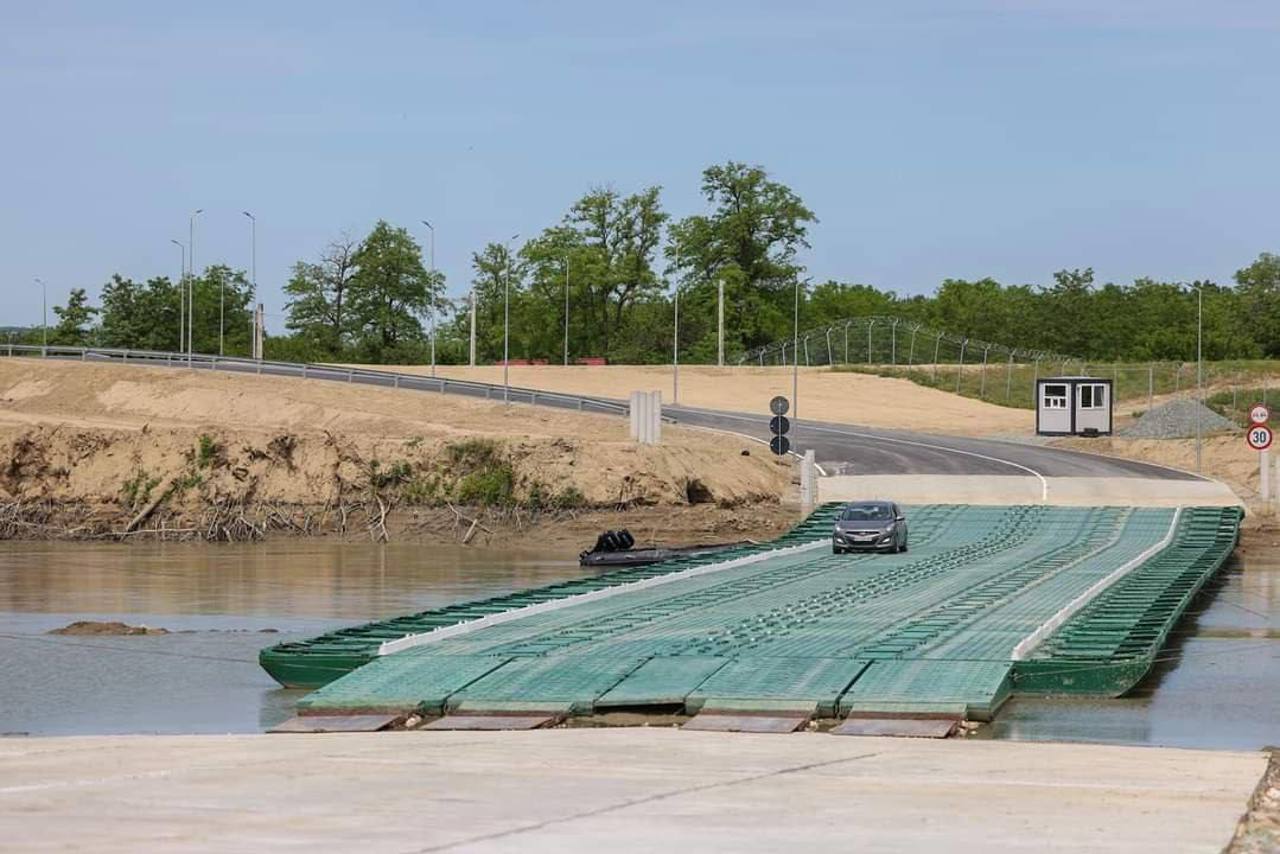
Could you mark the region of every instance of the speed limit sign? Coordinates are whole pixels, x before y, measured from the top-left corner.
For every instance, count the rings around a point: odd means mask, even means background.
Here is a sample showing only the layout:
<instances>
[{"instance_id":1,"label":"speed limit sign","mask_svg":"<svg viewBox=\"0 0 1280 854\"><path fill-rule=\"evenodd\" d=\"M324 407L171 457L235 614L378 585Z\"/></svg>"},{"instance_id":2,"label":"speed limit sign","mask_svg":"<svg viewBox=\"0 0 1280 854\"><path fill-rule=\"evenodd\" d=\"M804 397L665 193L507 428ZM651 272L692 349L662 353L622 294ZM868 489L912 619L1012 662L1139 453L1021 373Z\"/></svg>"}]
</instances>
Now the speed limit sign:
<instances>
[{"instance_id":1,"label":"speed limit sign","mask_svg":"<svg viewBox=\"0 0 1280 854\"><path fill-rule=\"evenodd\" d=\"M1265 451L1271 446L1273 439L1273 431L1268 427L1261 424L1254 424L1247 430L1246 439L1249 447L1258 451Z\"/></svg>"},{"instance_id":2,"label":"speed limit sign","mask_svg":"<svg viewBox=\"0 0 1280 854\"><path fill-rule=\"evenodd\" d=\"M1251 424L1259 425L1263 425L1268 422L1270 413L1268 407L1264 404L1259 403L1252 406L1249 411L1249 417Z\"/></svg>"}]
</instances>

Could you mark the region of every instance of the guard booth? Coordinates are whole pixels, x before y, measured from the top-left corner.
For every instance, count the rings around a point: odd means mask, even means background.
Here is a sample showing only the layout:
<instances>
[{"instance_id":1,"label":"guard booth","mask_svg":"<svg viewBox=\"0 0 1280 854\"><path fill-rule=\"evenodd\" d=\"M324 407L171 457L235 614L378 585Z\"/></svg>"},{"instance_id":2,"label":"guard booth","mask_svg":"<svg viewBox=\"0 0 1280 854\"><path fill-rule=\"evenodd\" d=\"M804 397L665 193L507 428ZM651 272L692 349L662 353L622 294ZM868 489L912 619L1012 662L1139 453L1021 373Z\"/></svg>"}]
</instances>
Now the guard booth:
<instances>
[{"instance_id":1,"label":"guard booth","mask_svg":"<svg viewBox=\"0 0 1280 854\"><path fill-rule=\"evenodd\" d=\"M1075 376L1065 377L1039 378L1036 382L1036 434L1053 436L1077 435L1090 436L1112 434L1114 399L1112 379Z\"/></svg>"}]
</instances>

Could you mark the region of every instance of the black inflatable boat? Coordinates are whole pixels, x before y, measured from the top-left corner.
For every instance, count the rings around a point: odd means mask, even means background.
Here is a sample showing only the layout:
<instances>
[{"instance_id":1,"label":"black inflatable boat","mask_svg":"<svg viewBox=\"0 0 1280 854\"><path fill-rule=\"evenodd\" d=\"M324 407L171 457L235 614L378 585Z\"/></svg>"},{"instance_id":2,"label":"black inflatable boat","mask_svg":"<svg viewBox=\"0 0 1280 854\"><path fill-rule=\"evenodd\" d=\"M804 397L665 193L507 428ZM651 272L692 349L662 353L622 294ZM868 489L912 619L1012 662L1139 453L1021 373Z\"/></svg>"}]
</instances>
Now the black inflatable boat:
<instances>
[{"instance_id":1,"label":"black inflatable boat","mask_svg":"<svg viewBox=\"0 0 1280 854\"><path fill-rule=\"evenodd\" d=\"M673 547L634 548L635 540L628 530L606 531L599 536L593 549L579 553L580 565L584 567L614 568L652 564L678 557L702 555L744 544L740 542Z\"/></svg>"}]
</instances>

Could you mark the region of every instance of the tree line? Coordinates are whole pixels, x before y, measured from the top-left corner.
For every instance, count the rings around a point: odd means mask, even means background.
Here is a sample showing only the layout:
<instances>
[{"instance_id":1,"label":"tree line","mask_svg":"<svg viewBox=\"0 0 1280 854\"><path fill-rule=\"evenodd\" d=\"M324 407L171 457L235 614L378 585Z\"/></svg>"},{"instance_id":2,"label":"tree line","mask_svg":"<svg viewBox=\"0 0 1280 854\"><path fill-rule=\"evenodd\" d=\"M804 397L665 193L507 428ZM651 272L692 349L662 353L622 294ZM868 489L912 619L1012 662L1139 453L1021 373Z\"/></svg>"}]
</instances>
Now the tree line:
<instances>
[{"instance_id":1,"label":"tree line","mask_svg":"<svg viewBox=\"0 0 1280 854\"><path fill-rule=\"evenodd\" d=\"M1280 256L1265 253L1236 273L1230 286L1208 281L1164 282L1143 277L1129 284L1097 283L1091 268L1058 271L1049 285L1004 284L993 279L946 279L930 295L905 295L864 283L807 280L800 258L816 216L795 192L758 166L730 162L705 169L701 178L705 211L676 220L665 210L657 185L627 195L609 187L592 188L570 206L561 219L520 244L492 242L472 253L468 298L449 300L444 275L425 266L422 249L406 229L380 220L361 240L341 235L315 257L295 263L288 282L285 331L267 336L266 356L287 360L417 363L427 362L433 325L440 363L465 363L469 357L470 299L475 299L477 359L491 364L503 358L504 317L510 312L510 358L557 363L564 356L566 315L570 358L601 357L616 363L668 362L673 348L674 290L679 292L681 358L691 362L715 361L718 294L723 287L727 354L741 353L791 336L796 284L800 284L802 330L866 315L892 315L950 333L1028 350L1050 351L1095 360L1181 360L1195 357L1197 304L1203 302L1205 356L1213 358L1280 357ZM52 343L177 350L178 285L163 276L140 283L116 275L104 287L99 307L90 306L84 290L74 290L48 333ZM248 354L253 291L243 272L216 265L195 278L195 350L217 353L219 299L226 299L227 353ZM39 341L39 329L23 337Z\"/></svg>"}]
</instances>

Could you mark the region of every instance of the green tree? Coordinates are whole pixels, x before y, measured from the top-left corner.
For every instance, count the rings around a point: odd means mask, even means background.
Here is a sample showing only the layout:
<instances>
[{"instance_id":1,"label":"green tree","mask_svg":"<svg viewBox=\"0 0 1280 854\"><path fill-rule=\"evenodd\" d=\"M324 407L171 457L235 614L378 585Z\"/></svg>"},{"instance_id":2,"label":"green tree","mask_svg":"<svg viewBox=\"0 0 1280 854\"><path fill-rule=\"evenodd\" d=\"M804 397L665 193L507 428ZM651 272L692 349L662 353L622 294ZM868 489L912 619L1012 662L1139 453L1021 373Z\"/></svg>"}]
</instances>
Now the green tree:
<instances>
[{"instance_id":1,"label":"green tree","mask_svg":"<svg viewBox=\"0 0 1280 854\"><path fill-rule=\"evenodd\" d=\"M1094 279L1092 267L1084 269L1061 270L1053 274L1055 284L1045 291L1045 303L1051 320L1046 329L1046 348L1063 354L1096 357L1091 344L1094 335L1091 298Z\"/></svg>"},{"instance_id":2,"label":"green tree","mask_svg":"<svg viewBox=\"0 0 1280 854\"><path fill-rule=\"evenodd\" d=\"M593 188L573 204L560 225L548 229L521 249L521 260L529 275L525 317L521 319L530 350L536 357L552 359L563 353L564 293L567 274L570 291L571 351L576 356L590 355L617 358L619 346L634 351L629 328L638 305L660 300L665 286L653 266L668 216L661 208L660 188L656 186L625 196L610 188Z\"/></svg>"},{"instance_id":3,"label":"green tree","mask_svg":"<svg viewBox=\"0 0 1280 854\"><path fill-rule=\"evenodd\" d=\"M102 289L99 329L97 335L100 344L108 347L175 351L180 349L179 326L182 321L180 305L182 300L179 288L166 277L153 278L141 284L115 273Z\"/></svg>"},{"instance_id":4,"label":"green tree","mask_svg":"<svg viewBox=\"0 0 1280 854\"><path fill-rule=\"evenodd\" d=\"M1280 254L1262 253L1252 264L1237 271L1234 277L1239 289L1240 307L1251 338L1267 357L1280 357Z\"/></svg>"},{"instance_id":5,"label":"green tree","mask_svg":"<svg viewBox=\"0 0 1280 854\"><path fill-rule=\"evenodd\" d=\"M524 308L523 270L516 257L505 244L493 242L472 255L472 287L476 305L477 362L501 362L503 354L504 319L504 301L509 293L512 323L513 341L510 358L527 358L526 348L516 341L519 319ZM469 307L457 314L454 326L457 336L465 341L469 340L470 320Z\"/></svg>"},{"instance_id":6,"label":"green tree","mask_svg":"<svg viewBox=\"0 0 1280 854\"><path fill-rule=\"evenodd\" d=\"M703 172L702 193L713 209L710 214L689 216L671 226L668 255L685 288L689 290L690 309L714 310L720 281L725 285L727 350L750 348L775 340L791 329L792 287L804 269L795 258L800 248L807 248L807 225L818 220L791 189L770 179L764 168L733 162L710 167ZM704 351L715 345L703 342Z\"/></svg>"},{"instance_id":7,"label":"green tree","mask_svg":"<svg viewBox=\"0 0 1280 854\"><path fill-rule=\"evenodd\" d=\"M428 314L432 306L441 304L444 277L440 273L430 274L423 265L420 248L405 229L380 220L352 256L356 269L350 280L350 309L356 343L362 356L376 362L401 360L407 350L420 345L424 338L421 320Z\"/></svg>"},{"instance_id":8,"label":"green tree","mask_svg":"<svg viewBox=\"0 0 1280 854\"><path fill-rule=\"evenodd\" d=\"M288 298L286 327L298 334L306 351L319 355L335 356L344 352L350 343L353 324L349 300L353 279L357 269L355 260L360 244L344 234L328 246L316 261L295 263L290 280L284 288Z\"/></svg>"},{"instance_id":9,"label":"green tree","mask_svg":"<svg viewBox=\"0 0 1280 854\"><path fill-rule=\"evenodd\" d=\"M56 306L52 309L59 320L50 335L50 343L72 346L86 346L89 342L93 321L99 310L89 305L86 291L82 288L71 289L66 307Z\"/></svg>"},{"instance_id":10,"label":"green tree","mask_svg":"<svg viewBox=\"0 0 1280 854\"><path fill-rule=\"evenodd\" d=\"M221 344L226 355L248 356L251 351L253 287L245 272L220 264L208 267L201 276L195 277L191 283L194 306L192 325L193 348L196 353L218 354Z\"/></svg>"}]
</instances>

